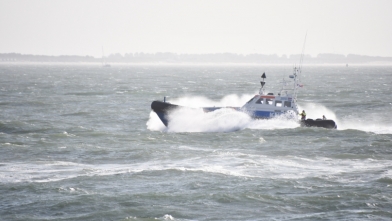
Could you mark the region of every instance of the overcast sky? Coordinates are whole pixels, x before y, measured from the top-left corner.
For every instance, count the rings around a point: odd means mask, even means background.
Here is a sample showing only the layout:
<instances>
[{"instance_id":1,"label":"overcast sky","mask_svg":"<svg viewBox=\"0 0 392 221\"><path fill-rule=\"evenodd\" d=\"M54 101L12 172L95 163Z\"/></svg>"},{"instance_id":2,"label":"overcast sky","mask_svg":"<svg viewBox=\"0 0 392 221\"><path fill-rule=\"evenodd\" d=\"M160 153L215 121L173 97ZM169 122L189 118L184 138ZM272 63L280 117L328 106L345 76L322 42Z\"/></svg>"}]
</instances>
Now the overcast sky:
<instances>
[{"instance_id":1,"label":"overcast sky","mask_svg":"<svg viewBox=\"0 0 392 221\"><path fill-rule=\"evenodd\" d=\"M285 1L277 0L266 1L260 0L141 0L137 1L126 0L0 0L0 53L12 53L55 55L91 55L97 57L102 56L102 45L106 55L113 53L130 53L141 52L150 53L163 52L186 53L220 53L225 52L247 54L253 53L270 54L300 54L307 31L307 37L305 53L315 56L319 53L358 54L376 56L392 56L392 0L327 0L323 1L311 0L289 0Z\"/></svg>"}]
</instances>

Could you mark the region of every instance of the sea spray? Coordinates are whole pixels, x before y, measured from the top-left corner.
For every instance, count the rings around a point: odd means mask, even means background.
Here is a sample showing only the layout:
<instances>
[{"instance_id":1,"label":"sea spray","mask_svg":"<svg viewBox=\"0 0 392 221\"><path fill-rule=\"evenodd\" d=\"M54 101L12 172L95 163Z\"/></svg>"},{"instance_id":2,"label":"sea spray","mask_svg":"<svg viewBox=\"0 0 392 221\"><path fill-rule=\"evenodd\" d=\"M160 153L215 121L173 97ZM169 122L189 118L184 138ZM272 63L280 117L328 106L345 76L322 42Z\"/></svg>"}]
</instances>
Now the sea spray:
<instances>
[{"instance_id":1,"label":"sea spray","mask_svg":"<svg viewBox=\"0 0 392 221\"><path fill-rule=\"evenodd\" d=\"M246 102L254 96L253 94L245 94L241 95L232 94L224 96L221 100L217 101L214 101L209 99L202 96L187 96L174 99L170 100L171 103L187 107L191 107L195 108L202 107L228 107L226 106L235 107L239 107L243 106Z\"/></svg>"},{"instance_id":2,"label":"sea spray","mask_svg":"<svg viewBox=\"0 0 392 221\"><path fill-rule=\"evenodd\" d=\"M254 119L248 123L247 128L251 129L266 130L285 129L292 128L296 128L300 126L299 121L291 118L287 118L286 116L278 116L271 119Z\"/></svg>"},{"instance_id":3,"label":"sea spray","mask_svg":"<svg viewBox=\"0 0 392 221\"><path fill-rule=\"evenodd\" d=\"M149 115L149 119L146 124L148 130L149 129L151 131L162 131L166 130L166 127L159 118L157 114L155 112L151 111Z\"/></svg>"},{"instance_id":4,"label":"sea spray","mask_svg":"<svg viewBox=\"0 0 392 221\"><path fill-rule=\"evenodd\" d=\"M323 105L322 104L314 103L306 103L302 104L298 104L299 111L302 112L304 109L307 115L306 117L309 119L309 118L314 119L322 119L324 114L324 116L328 119L333 120L337 120L335 113Z\"/></svg>"},{"instance_id":5,"label":"sea spray","mask_svg":"<svg viewBox=\"0 0 392 221\"><path fill-rule=\"evenodd\" d=\"M168 102L179 105L184 106L184 108L172 111L169 116L170 120L170 125L166 128L155 113L151 112L148 122L146 124L148 129L152 131L184 132L227 132L239 130L246 128L251 119L247 114L233 110L231 107L240 107L254 95L246 94L242 95L230 94L217 101L213 101L207 98L200 96L187 96L169 100ZM228 107L209 113L204 113L200 107Z\"/></svg>"},{"instance_id":6,"label":"sea spray","mask_svg":"<svg viewBox=\"0 0 392 221\"><path fill-rule=\"evenodd\" d=\"M174 111L169 115L170 123L168 129L169 132L228 132L240 130L246 128L249 123L251 119L248 115L242 112L237 111L230 108L223 108L212 112L204 113L202 109L181 108Z\"/></svg>"}]
</instances>

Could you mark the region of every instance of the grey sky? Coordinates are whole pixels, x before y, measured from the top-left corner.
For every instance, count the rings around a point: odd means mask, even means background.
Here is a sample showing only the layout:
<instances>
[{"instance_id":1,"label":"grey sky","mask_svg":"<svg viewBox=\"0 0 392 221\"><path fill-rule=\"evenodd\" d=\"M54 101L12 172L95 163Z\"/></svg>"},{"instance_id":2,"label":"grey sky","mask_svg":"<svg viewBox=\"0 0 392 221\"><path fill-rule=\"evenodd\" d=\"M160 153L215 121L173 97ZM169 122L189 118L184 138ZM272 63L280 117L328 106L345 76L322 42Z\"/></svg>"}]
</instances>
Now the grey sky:
<instances>
[{"instance_id":1,"label":"grey sky","mask_svg":"<svg viewBox=\"0 0 392 221\"><path fill-rule=\"evenodd\" d=\"M217 53L226 52L247 54L251 53L274 54L300 54L306 31L308 31L305 53L313 55L320 53L359 54L377 56L392 56L392 0L380 0L365 1L357 0L333 0L319 1L315 0L289 1L273 0L269 1L257 0L252 1L242 0L142 0L138 1L124 0L99 1L91 0L0 0L0 54L13 52L27 54L60 55L91 55L99 57L102 55L101 46L105 47L105 54L144 52L150 53L161 52L190 53Z\"/></svg>"}]
</instances>

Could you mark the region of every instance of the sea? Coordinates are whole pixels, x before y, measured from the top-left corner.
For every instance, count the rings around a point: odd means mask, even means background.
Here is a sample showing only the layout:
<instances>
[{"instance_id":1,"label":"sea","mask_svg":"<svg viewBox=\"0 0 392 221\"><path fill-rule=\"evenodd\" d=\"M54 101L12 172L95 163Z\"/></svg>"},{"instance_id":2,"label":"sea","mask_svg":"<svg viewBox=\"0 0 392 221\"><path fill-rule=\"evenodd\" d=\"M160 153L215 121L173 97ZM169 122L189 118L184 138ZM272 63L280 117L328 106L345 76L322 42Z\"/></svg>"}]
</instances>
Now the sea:
<instances>
[{"instance_id":1,"label":"sea","mask_svg":"<svg viewBox=\"0 0 392 221\"><path fill-rule=\"evenodd\" d=\"M179 113L174 124L166 128L151 109L151 101L158 100L194 107L209 106L239 107L259 92L262 73L267 73L265 92L278 93L283 79L292 74L293 65L255 65L213 64L187 65L147 64L129 65L113 64L109 68L90 64L1 63L0 71L0 220L177 220L181 221L236 220L392 220L392 65L303 65L300 77L302 87L298 91L299 111L305 110L308 118L320 118L324 115L337 123L337 129L300 127L297 120L279 118L268 120L254 120L229 108L209 113Z\"/></svg>"}]
</instances>

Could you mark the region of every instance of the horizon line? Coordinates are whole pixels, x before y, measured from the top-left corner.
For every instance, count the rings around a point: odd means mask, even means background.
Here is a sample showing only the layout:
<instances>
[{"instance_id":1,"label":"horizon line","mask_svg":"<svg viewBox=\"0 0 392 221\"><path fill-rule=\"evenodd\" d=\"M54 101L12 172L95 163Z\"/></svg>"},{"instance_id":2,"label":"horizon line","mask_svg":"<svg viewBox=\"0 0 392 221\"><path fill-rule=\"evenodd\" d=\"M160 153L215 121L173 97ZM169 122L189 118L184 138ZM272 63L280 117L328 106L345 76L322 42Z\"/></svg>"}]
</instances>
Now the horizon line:
<instances>
[{"instance_id":1,"label":"horizon line","mask_svg":"<svg viewBox=\"0 0 392 221\"><path fill-rule=\"evenodd\" d=\"M93 55L87 55L65 54L56 55L38 54L32 54L17 52L2 52L0 55L19 55L42 56L56 57L65 56L70 56L87 57L100 58L104 57L107 58L110 56L120 55L123 56L132 54L133 55L139 54L154 55L160 54L189 55L222 55L227 54L243 56L254 55L262 55L271 56L284 57L290 58L291 56L295 56L302 55L301 53L289 54L267 53L241 53L227 52L205 53L187 53L165 52L135 52L119 53L121 52L111 53L106 56L97 57ZM369 57L388 58L392 58L392 56L369 55L361 54L350 53L346 54L336 53L326 53L322 52L324 53L318 53L317 55L313 56L310 54L305 54L307 53L303 54L308 57L316 58L320 55L334 55L348 57L346 56L352 55Z\"/></svg>"}]
</instances>

